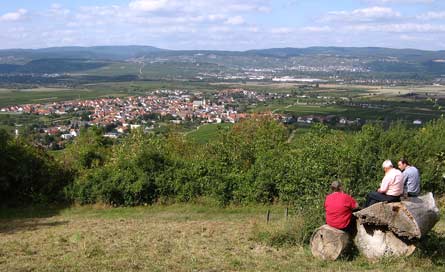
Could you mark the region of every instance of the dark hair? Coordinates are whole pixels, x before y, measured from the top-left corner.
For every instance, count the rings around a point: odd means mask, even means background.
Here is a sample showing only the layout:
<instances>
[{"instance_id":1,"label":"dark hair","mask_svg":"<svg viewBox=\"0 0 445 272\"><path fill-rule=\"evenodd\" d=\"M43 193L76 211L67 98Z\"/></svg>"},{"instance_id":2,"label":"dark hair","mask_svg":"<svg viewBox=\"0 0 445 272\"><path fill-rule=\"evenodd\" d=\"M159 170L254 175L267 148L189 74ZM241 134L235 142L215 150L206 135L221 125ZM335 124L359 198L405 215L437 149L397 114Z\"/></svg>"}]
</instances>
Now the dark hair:
<instances>
[{"instance_id":1,"label":"dark hair","mask_svg":"<svg viewBox=\"0 0 445 272\"><path fill-rule=\"evenodd\" d=\"M403 164L410 165L410 164L406 158L402 158L398 161L401 162Z\"/></svg>"}]
</instances>

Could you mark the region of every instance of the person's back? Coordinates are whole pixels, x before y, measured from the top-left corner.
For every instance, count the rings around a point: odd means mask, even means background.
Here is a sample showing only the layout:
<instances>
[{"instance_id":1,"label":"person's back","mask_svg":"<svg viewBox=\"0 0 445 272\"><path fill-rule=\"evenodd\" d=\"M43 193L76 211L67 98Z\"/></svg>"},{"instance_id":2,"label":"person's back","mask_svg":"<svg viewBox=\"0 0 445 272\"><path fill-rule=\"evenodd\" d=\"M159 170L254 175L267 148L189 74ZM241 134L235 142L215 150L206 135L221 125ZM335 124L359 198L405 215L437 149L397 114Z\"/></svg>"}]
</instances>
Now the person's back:
<instances>
[{"instance_id":1,"label":"person's back","mask_svg":"<svg viewBox=\"0 0 445 272\"><path fill-rule=\"evenodd\" d=\"M327 196L324 204L326 213L326 223L330 226L335 228L344 230L350 227L351 218L353 209L357 208L357 202L350 195L346 194L341 191L341 185L339 185L338 191L335 191Z\"/></svg>"},{"instance_id":2,"label":"person's back","mask_svg":"<svg viewBox=\"0 0 445 272\"><path fill-rule=\"evenodd\" d=\"M397 169L393 168L386 173L386 174L382 182L381 187L382 192L386 194L386 195L395 196L399 196L403 194L403 186L404 188L403 179L403 175L401 171Z\"/></svg>"},{"instance_id":3,"label":"person's back","mask_svg":"<svg viewBox=\"0 0 445 272\"><path fill-rule=\"evenodd\" d=\"M399 167L403 172L404 194L410 196L418 196L420 193L420 177L419 170L415 167L409 164L407 160L403 158L399 160L398 165Z\"/></svg>"},{"instance_id":4,"label":"person's back","mask_svg":"<svg viewBox=\"0 0 445 272\"><path fill-rule=\"evenodd\" d=\"M387 160L383 162L382 167L385 173L380 186L376 192L372 192L368 193L366 199L365 208L370 206L379 202L400 202L400 197L403 193L404 182L403 184L403 175L400 170L395 169L391 161Z\"/></svg>"},{"instance_id":5,"label":"person's back","mask_svg":"<svg viewBox=\"0 0 445 272\"><path fill-rule=\"evenodd\" d=\"M418 196L420 193L420 177L419 172L417 168L413 166L409 166L404 170L403 175L405 185L405 189L404 190L408 195L413 196Z\"/></svg>"}]
</instances>

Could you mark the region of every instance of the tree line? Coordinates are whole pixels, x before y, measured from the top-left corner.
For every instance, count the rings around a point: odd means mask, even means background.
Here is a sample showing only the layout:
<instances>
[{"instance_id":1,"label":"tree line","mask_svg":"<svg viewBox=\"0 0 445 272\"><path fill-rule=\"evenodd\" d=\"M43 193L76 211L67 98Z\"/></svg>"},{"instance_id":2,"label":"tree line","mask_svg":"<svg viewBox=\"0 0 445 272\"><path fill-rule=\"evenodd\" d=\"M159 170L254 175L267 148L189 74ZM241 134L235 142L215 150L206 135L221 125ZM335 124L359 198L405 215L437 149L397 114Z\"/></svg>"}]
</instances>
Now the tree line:
<instances>
[{"instance_id":1,"label":"tree line","mask_svg":"<svg viewBox=\"0 0 445 272\"><path fill-rule=\"evenodd\" d=\"M445 193L445 118L432 121L421 128L410 128L400 123L395 123L387 129L375 124L364 125L359 132L345 132L331 129L321 124L315 125L309 132L300 134L297 129L296 136L289 141L290 133L284 125L268 117L254 118L235 124L232 128L221 128L217 139L207 144L198 144L188 140L182 134L171 131L165 134L146 134L139 130L133 130L130 135L116 142L103 138L100 129L94 128L85 131L55 159L42 149L34 146L24 139L16 139L0 130L0 205L28 205L42 203L58 203L62 202L86 204L103 203L116 206L131 206L158 203L186 202L204 199L222 205L260 203L286 203L306 210L310 208L321 209L331 181L341 180L346 190L359 200L363 200L367 192L376 189L384 175L380 164L386 159L397 160L404 157L421 170L423 192L431 191L439 195Z\"/></svg>"}]
</instances>

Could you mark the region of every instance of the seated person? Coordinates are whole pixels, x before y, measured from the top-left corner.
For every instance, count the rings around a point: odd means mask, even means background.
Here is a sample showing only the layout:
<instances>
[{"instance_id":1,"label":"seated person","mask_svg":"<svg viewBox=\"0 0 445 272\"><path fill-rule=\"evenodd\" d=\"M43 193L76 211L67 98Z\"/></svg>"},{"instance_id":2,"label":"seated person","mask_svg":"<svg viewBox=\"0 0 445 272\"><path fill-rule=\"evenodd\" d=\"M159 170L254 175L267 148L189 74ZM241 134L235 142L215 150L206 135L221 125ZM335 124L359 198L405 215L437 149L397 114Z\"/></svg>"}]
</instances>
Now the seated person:
<instances>
[{"instance_id":1,"label":"seated person","mask_svg":"<svg viewBox=\"0 0 445 272\"><path fill-rule=\"evenodd\" d=\"M406 196L412 197L416 197L419 196L420 192L420 176L419 172L417 168L409 164L407 160L402 158L398 162L398 166L401 171L403 171L404 194Z\"/></svg>"},{"instance_id":2,"label":"seated person","mask_svg":"<svg viewBox=\"0 0 445 272\"><path fill-rule=\"evenodd\" d=\"M381 183L381 185L377 192L370 192L367 196L365 207L368 207L376 203L381 202L400 202L400 197L403 193L403 175L399 170L394 168L392 163L390 160L386 160L382 165L385 175Z\"/></svg>"},{"instance_id":3,"label":"seated person","mask_svg":"<svg viewBox=\"0 0 445 272\"><path fill-rule=\"evenodd\" d=\"M343 192L342 186L340 182L334 181L331 186L332 193L327 196L324 205L326 213L326 222L329 226L348 232L352 234L355 232L355 221L352 215L353 210L357 208L358 205L354 198L347 194Z\"/></svg>"}]
</instances>

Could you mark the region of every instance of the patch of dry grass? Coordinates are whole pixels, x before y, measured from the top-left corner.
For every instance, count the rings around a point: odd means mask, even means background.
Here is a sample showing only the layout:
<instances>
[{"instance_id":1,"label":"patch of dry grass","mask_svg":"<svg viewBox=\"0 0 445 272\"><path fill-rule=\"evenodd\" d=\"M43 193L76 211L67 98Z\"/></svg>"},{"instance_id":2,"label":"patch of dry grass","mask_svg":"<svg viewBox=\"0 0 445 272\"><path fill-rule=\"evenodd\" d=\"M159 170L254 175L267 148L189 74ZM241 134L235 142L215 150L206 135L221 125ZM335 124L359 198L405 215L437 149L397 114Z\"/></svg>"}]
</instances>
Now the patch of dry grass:
<instances>
[{"instance_id":1,"label":"patch of dry grass","mask_svg":"<svg viewBox=\"0 0 445 272\"><path fill-rule=\"evenodd\" d=\"M127 208L119 209L73 208L47 218L13 219L0 219L0 271L320 271L324 270L335 271L381 271L385 270L400 271L427 270L438 271L442 269L426 257L418 256L400 260L387 260L377 263L371 263L360 257L352 261L323 262L314 259L306 247L291 245L280 247L269 246L252 238L255 228L264 224L264 207L254 208L234 208L224 209L200 207L168 207ZM281 209L276 209L273 214L281 214Z\"/></svg>"}]
</instances>

